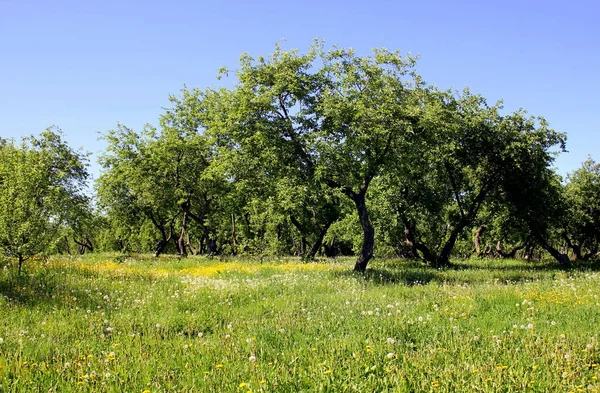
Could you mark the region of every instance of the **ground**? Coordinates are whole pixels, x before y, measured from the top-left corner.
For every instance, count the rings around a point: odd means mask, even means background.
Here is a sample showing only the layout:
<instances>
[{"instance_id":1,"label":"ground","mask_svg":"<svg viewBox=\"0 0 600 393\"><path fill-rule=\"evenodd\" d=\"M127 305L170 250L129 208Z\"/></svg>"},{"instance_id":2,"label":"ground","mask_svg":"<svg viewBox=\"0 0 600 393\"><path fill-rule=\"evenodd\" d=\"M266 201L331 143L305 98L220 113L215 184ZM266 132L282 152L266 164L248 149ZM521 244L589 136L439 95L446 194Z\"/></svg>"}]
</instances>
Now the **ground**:
<instances>
[{"instance_id":1,"label":"ground","mask_svg":"<svg viewBox=\"0 0 600 393\"><path fill-rule=\"evenodd\" d=\"M413 261L375 261L366 275L352 273L353 260L345 259L306 264L296 259L260 261L247 259L163 258L101 254L81 258L59 257L28 262L25 276L18 277L12 265L6 265L0 274L0 392L360 392L596 392L600 391L600 347L598 340L600 313L600 273L588 266L565 270L553 264L518 261L480 260L456 261L452 268L437 271Z\"/></svg>"}]
</instances>

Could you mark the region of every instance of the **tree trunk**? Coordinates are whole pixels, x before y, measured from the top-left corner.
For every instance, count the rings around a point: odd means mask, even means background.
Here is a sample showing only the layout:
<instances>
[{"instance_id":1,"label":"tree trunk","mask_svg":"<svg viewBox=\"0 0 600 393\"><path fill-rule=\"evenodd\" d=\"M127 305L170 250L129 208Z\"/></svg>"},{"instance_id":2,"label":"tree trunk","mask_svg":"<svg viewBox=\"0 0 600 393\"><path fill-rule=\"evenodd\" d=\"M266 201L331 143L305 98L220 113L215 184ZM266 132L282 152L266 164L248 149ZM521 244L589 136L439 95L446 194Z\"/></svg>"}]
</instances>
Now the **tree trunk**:
<instances>
[{"instance_id":1,"label":"tree trunk","mask_svg":"<svg viewBox=\"0 0 600 393\"><path fill-rule=\"evenodd\" d=\"M455 227L454 227L450 233L450 236L444 245L441 252L436 259L432 266L437 267L445 267L450 266L449 258L451 254L457 240L459 233L463 229L465 225L460 223Z\"/></svg>"},{"instance_id":2,"label":"tree trunk","mask_svg":"<svg viewBox=\"0 0 600 393\"><path fill-rule=\"evenodd\" d=\"M168 241L164 239L162 239L158 241L155 246L155 251L154 256L155 258L159 256L159 255L163 253L168 243Z\"/></svg>"},{"instance_id":3,"label":"tree trunk","mask_svg":"<svg viewBox=\"0 0 600 393\"><path fill-rule=\"evenodd\" d=\"M475 253L477 257L481 257L481 236L484 231L485 231L486 227L482 225L478 227L475 233L474 240Z\"/></svg>"},{"instance_id":4,"label":"tree trunk","mask_svg":"<svg viewBox=\"0 0 600 393\"><path fill-rule=\"evenodd\" d=\"M186 235L186 246L189 248L192 255L197 255L197 253L192 244L190 240L190 237L188 232Z\"/></svg>"},{"instance_id":5,"label":"tree trunk","mask_svg":"<svg viewBox=\"0 0 600 393\"><path fill-rule=\"evenodd\" d=\"M315 242L307 256L307 258L311 260L314 259L317 253L321 249L325 235L326 235L329 228L333 222L333 220L326 223L319 233L318 237Z\"/></svg>"},{"instance_id":6,"label":"tree trunk","mask_svg":"<svg viewBox=\"0 0 600 393\"><path fill-rule=\"evenodd\" d=\"M232 212L231 216L232 228L232 246L236 246L237 245L236 232L236 223L235 216Z\"/></svg>"},{"instance_id":7,"label":"tree trunk","mask_svg":"<svg viewBox=\"0 0 600 393\"><path fill-rule=\"evenodd\" d=\"M24 255L19 254L18 257L18 275L20 278L22 270L22 265L25 260L26 259L22 256Z\"/></svg>"},{"instance_id":8,"label":"tree trunk","mask_svg":"<svg viewBox=\"0 0 600 393\"><path fill-rule=\"evenodd\" d=\"M414 254L418 257L418 252L421 252L422 257L425 261L431 263L435 263L436 257L429 249L425 244L420 243L415 239L414 234L414 225L412 225L406 220L404 220L405 227L404 232L406 239L407 244L411 246Z\"/></svg>"},{"instance_id":9,"label":"tree trunk","mask_svg":"<svg viewBox=\"0 0 600 393\"><path fill-rule=\"evenodd\" d=\"M93 246L89 238L85 237L81 242L74 238L73 239L76 244L79 245L79 252L82 256L84 254L86 250L88 250L93 253Z\"/></svg>"},{"instance_id":10,"label":"tree trunk","mask_svg":"<svg viewBox=\"0 0 600 393\"><path fill-rule=\"evenodd\" d=\"M580 260L584 259L583 255L582 254L582 244L577 244L573 243L567 234L563 234L563 239L567 242L567 246L572 249L573 253L573 259L576 260Z\"/></svg>"},{"instance_id":11,"label":"tree trunk","mask_svg":"<svg viewBox=\"0 0 600 393\"><path fill-rule=\"evenodd\" d=\"M561 265L570 267L571 266L571 262L567 254L561 253L556 249L549 244L544 240L542 240L541 243L542 248L549 252L551 256L557 260Z\"/></svg>"},{"instance_id":12,"label":"tree trunk","mask_svg":"<svg viewBox=\"0 0 600 393\"><path fill-rule=\"evenodd\" d=\"M583 254L582 260L587 261L588 261L593 257L599 256L598 250L598 246L593 247L595 248L589 249L591 250L584 255Z\"/></svg>"},{"instance_id":13,"label":"tree trunk","mask_svg":"<svg viewBox=\"0 0 600 393\"><path fill-rule=\"evenodd\" d=\"M496 252L503 258L507 259L510 258L514 258L516 254L516 252L526 247L532 235L528 235L524 242L522 244L515 246L508 252L504 252L502 249L501 245L501 241L498 241L496 248Z\"/></svg>"},{"instance_id":14,"label":"tree trunk","mask_svg":"<svg viewBox=\"0 0 600 393\"><path fill-rule=\"evenodd\" d=\"M365 196L366 190L354 195L352 199L355 203L357 210L361 226L363 230L363 241L360 253L355 264L354 271L365 272L369 261L373 258L374 252L374 242L375 230L370 222Z\"/></svg>"},{"instance_id":15,"label":"tree trunk","mask_svg":"<svg viewBox=\"0 0 600 393\"><path fill-rule=\"evenodd\" d=\"M213 239L209 236L207 240L207 253L210 255L217 255L218 253L217 245L216 240Z\"/></svg>"},{"instance_id":16,"label":"tree trunk","mask_svg":"<svg viewBox=\"0 0 600 393\"><path fill-rule=\"evenodd\" d=\"M182 227L180 235L178 239L178 243L179 255L183 257L187 257L186 245L185 241L185 237L187 225L187 214L188 213L184 212L182 222Z\"/></svg>"}]
</instances>

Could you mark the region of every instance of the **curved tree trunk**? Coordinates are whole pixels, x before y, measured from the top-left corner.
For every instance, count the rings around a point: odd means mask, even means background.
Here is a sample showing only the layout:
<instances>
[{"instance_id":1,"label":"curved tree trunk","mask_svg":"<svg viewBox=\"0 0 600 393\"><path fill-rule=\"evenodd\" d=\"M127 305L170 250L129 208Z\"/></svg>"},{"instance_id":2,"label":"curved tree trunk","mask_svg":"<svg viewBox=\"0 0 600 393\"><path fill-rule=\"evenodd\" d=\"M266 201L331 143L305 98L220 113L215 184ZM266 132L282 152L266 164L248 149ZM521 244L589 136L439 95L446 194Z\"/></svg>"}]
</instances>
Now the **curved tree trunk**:
<instances>
[{"instance_id":1,"label":"curved tree trunk","mask_svg":"<svg viewBox=\"0 0 600 393\"><path fill-rule=\"evenodd\" d=\"M486 227L483 225L478 227L475 233L474 240L475 253L477 257L481 257L481 236L484 231L485 231Z\"/></svg>"},{"instance_id":2,"label":"curved tree trunk","mask_svg":"<svg viewBox=\"0 0 600 393\"><path fill-rule=\"evenodd\" d=\"M453 228L448 239L445 243L440 253L436 259L432 266L437 267L443 267L450 266L450 262L449 259L453 249L455 245L459 234L465 226L459 224L457 227Z\"/></svg>"},{"instance_id":3,"label":"curved tree trunk","mask_svg":"<svg viewBox=\"0 0 600 393\"><path fill-rule=\"evenodd\" d=\"M369 261L373 258L374 252L374 241L375 231L370 221L365 198L365 192L361 192L354 195L352 199L355 203L357 210L361 226L363 230L363 241L360 254L359 255L355 265L354 270L360 272L365 272Z\"/></svg>"},{"instance_id":4,"label":"curved tree trunk","mask_svg":"<svg viewBox=\"0 0 600 393\"><path fill-rule=\"evenodd\" d=\"M516 252L517 252L522 249L523 249L527 246L532 235L528 235L524 242L521 244L513 247L510 251L506 252L502 251L501 241L498 241L496 248L496 252L503 258L507 259L516 257Z\"/></svg>"},{"instance_id":5,"label":"curved tree trunk","mask_svg":"<svg viewBox=\"0 0 600 393\"><path fill-rule=\"evenodd\" d=\"M325 235L326 235L329 228L333 222L334 220L327 222L320 232L317 239L311 249L307 256L307 258L311 260L314 259L317 253L321 249Z\"/></svg>"},{"instance_id":6,"label":"curved tree trunk","mask_svg":"<svg viewBox=\"0 0 600 393\"><path fill-rule=\"evenodd\" d=\"M419 242L415 239L414 229L414 225L412 225L406 220L404 220L405 227L404 232L406 239L407 244L411 246L414 254L418 257L418 252L421 252L422 257L425 261L431 263L435 263L436 257L429 249L426 245Z\"/></svg>"},{"instance_id":7,"label":"curved tree trunk","mask_svg":"<svg viewBox=\"0 0 600 393\"><path fill-rule=\"evenodd\" d=\"M571 266L571 262L567 254L562 253L560 252L549 244L544 240L542 238L541 243L542 248L549 252L552 257L558 261L561 265L566 266Z\"/></svg>"},{"instance_id":8,"label":"curved tree trunk","mask_svg":"<svg viewBox=\"0 0 600 393\"><path fill-rule=\"evenodd\" d=\"M177 242L179 251L179 255L183 257L187 257L186 245L185 238L187 227L187 214L188 213L184 212L182 220L182 226L180 235Z\"/></svg>"}]
</instances>

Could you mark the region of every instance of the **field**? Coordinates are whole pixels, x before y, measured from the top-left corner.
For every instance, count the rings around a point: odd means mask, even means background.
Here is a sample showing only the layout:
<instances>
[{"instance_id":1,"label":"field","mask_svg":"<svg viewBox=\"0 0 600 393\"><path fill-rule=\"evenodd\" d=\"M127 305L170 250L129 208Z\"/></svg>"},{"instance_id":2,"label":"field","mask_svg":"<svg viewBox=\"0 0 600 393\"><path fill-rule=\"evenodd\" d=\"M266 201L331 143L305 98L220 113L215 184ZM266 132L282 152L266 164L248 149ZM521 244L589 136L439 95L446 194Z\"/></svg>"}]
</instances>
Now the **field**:
<instances>
[{"instance_id":1,"label":"field","mask_svg":"<svg viewBox=\"0 0 600 393\"><path fill-rule=\"evenodd\" d=\"M457 261L453 269L435 270L410 261L374 261L365 276L352 273L353 260L345 259L306 264L294 259L259 261L192 257L187 259L95 255L82 258L59 258L27 262L24 277L18 277L14 268L6 265L0 273L0 392L430 392L600 392L600 359L600 274L594 269L559 270L555 265L517 261Z\"/></svg>"}]
</instances>

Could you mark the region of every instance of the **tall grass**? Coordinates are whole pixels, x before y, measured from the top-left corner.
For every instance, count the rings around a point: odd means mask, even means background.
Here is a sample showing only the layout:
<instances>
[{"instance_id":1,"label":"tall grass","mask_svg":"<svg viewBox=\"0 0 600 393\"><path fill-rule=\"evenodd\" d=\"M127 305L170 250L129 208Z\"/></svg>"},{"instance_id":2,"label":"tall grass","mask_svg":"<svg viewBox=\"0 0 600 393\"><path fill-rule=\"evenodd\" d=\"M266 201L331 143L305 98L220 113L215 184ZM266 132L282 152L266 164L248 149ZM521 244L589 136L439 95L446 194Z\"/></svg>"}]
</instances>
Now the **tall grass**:
<instances>
[{"instance_id":1,"label":"tall grass","mask_svg":"<svg viewBox=\"0 0 600 393\"><path fill-rule=\"evenodd\" d=\"M562 270L553 265L515 261L462 261L452 269L434 270L410 261L376 261L366 275L353 274L351 260L305 264L293 259L262 261L192 258L184 259L95 255L86 258L56 259L29 264L27 274L19 278L9 266L0 272L0 392L260 392L524 392L600 392L600 348L597 342L600 329L600 273L592 269Z\"/></svg>"}]
</instances>

